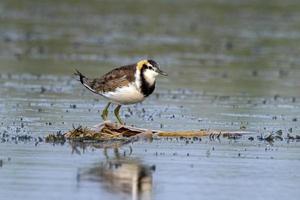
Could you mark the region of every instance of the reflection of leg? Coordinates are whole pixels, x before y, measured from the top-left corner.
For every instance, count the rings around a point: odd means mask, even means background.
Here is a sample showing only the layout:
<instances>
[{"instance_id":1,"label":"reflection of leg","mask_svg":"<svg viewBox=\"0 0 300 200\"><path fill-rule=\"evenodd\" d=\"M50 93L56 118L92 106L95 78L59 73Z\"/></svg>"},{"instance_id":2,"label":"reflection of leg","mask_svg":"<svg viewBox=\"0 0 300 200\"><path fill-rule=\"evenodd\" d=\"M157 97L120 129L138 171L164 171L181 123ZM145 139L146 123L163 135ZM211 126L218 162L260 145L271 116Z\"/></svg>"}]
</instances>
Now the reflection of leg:
<instances>
[{"instance_id":1,"label":"reflection of leg","mask_svg":"<svg viewBox=\"0 0 300 200\"><path fill-rule=\"evenodd\" d=\"M117 119L120 124L124 124L123 123L119 115L119 110L120 112L121 105L119 105L115 108L114 113Z\"/></svg>"},{"instance_id":2,"label":"reflection of leg","mask_svg":"<svg viewBox=\"0 0 300 200\"><path fill-rule=\"evenodd\" d=\"M115 147L114 150L114 154L117 159L121 158L120 157L120 155L118 147Z\"/></svg>"},{"instance_id":3,"label":"reflection of leg","mask_svg":"<svg viewBox=\"0 0 300 200\"><path fill-rule=\"evenodd\" d=\"M133 151L132 148L132 146L129 146L129 151L130 149L129 154L130 155L131 155Z\"/></svg>"},{"instance_id":4,"label":"reflection of leg","mask_svg":"<svg viewBox=\"0 0 300 200\"><path fill-rule=\"evenodd\" d=\"M109 148L105 147L104 146L103 153L104 155L107 160L109 159L108 153L107 150Z\"/></svg>"},{"instance_id":5,"label":"reflection of leg","mask_svg":"<svg viewBox=\"0 0 300 200\"><path fill-rule=\"evenodd\" d=\"M108 109L111 103L110 101L106 106L102 112L101 116L104 121L107 120L108 114Z\"/></svg>"}]
</instances>

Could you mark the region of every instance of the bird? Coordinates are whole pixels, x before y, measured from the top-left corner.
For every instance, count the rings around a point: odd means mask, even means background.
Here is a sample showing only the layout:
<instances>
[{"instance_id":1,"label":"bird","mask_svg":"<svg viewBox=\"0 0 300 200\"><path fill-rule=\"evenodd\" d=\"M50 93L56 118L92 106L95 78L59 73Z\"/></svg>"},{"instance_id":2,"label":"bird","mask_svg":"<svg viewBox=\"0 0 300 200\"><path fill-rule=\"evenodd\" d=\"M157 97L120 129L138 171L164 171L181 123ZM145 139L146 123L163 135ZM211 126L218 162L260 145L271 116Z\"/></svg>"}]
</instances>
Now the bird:
<instances>
[{"instance_id":1,"label":"bird","mask_svg":"<svg viewBox=\"0 0 300 200\"><path fill-rule=\"evenodd\" d=\"M162 75L167 76L167 73L161 70L159 64L155 61L151 59L146 59L138 61L137 63L123 66L116 68L110 71L99 78L89 78L87 77L77 70L74 74L85 88L94 93L102 96L108 100L107 104L103 110L101 116L104 121L106 121L108 117L108 109L112 103L116 105L116 108L114 109L114 113L117 120L120 124L124 124L120 117L120 109L122 105L134 104L141 102L146 98L153 93L156 83L156 78L159 74Z\"/></svg>"}]
</instances>

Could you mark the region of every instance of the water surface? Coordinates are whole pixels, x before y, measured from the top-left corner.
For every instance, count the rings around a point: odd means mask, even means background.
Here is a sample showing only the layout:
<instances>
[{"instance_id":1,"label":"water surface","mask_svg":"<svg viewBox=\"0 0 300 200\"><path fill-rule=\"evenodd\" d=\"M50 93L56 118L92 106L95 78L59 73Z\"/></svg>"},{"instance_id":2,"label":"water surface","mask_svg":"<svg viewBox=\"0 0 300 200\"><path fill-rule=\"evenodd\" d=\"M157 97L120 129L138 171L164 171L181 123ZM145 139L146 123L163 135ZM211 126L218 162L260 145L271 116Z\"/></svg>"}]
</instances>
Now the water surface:
<instances>
[{"instance_id":1,"label":"water surface","mask_svg":"<svg viewBox=\"0 0 300 200\"><path fill-rule=\"evenodd\" d=\"M294 137L300 134L300 80L299 55L300 49L299 2L295 0L281 1L183 1L89 1L30 1L4 0L0 3L0 142L0 199L167 199L175 198L188 199L284 199L298 199L300 178L297 172L299 168L299 141L286 139L288 134ZM41 141L48 133L64 132L78 125L91 126L101 122L100 114L105 104L105 100L85 90L72 76L75 68L88 76L98 76L117 66L131 63L144 58L152 58L159 62L163 70L168 71L168 78L159 77L155 93L143 103L122 108L122 116L127 123L147 128L169 130L196 130L201 129L234 130L244 129L253 133L236 140L223 138L219 141L206 138L199 140L172 139L167 140L141 141L126 145L119 150L120 155L108 148L108 156L104 155L103 149L89 146L82 148L68 143L52 145ZM270 143L257 140L258 136L282 130L283 139ZM33 138L16 137L26 135ZM253 137L253 141L247 139Z\"/></svg>"}]
</instances>

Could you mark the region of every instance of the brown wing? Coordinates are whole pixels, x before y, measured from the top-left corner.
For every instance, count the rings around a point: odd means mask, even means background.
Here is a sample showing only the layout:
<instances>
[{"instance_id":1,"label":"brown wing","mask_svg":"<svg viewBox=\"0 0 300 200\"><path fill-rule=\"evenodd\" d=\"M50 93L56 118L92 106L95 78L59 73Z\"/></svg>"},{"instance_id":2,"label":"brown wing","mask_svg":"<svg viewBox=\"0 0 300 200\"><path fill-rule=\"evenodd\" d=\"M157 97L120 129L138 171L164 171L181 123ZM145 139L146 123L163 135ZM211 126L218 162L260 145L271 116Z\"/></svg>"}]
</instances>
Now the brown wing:
<instances>
[{"instance_id":1,"label":"brown wing","mask_svg":"<svg viewBox=\"0 0 300 200\"><path fill-rule=\"evenodd\" d=\"M132 64L134 65L129 65L120 67L113 70L109 72L100 78L96 79L93 79L89 81L89 87L96 93L101 93L110 91L114 91L116 88L129 85L129 84L135 80L135 77L136 65Z\"/></svg>"}]
</instances>

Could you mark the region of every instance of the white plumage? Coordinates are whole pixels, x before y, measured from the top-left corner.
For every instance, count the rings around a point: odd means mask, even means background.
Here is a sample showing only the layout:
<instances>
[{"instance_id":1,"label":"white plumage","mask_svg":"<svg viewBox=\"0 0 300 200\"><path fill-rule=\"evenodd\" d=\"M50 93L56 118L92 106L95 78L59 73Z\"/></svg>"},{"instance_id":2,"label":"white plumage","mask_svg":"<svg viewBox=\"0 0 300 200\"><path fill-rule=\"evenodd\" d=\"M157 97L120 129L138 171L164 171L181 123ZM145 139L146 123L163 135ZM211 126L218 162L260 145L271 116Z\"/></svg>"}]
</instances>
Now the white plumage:
<instances>
[{"instance_id":1,"label":"white plumage","mask_svg":"<svg viewBox=\"0 0 300 200\"><path fill-rule=\"evenodd\" d=\"M144 76L147 82L151 85L153 85L155 83L156 77L158 74L157 72L149 69L146 69L144 73Z\"/></svg>"},{"instance_id":2,"label":"white plumage","mask_svg":"<svg viewBox=\"0 0 300 200\"><path fill-rule=\"evenodd\" d=\"M140 70L136 70L135 75L135 82L132 83L127 86L117 88L113 91L104 93L102 93L103 96L113 102L121 105L134 104L143 101L145 98L140 89L141 85L140 74ZM154 84L156 77L158 73L152 70L147 69L144 73L144 76L146 80L150 85Z\"/></svg>"},{"instance_id":3,"label":"white plumage","mask_svg":"<svg viewBox=\"0 0 300 200\"><path fill-rule=\"evenodd\" d=\"M144 100L145 98L143 94L138 90L135 83L132 83L127 86L118 88L117 87L115 91L103 93L102 95L111 101L117 104L124 105L128 104L132 104L140 102Z\"/></svg>"}]
</instances>

